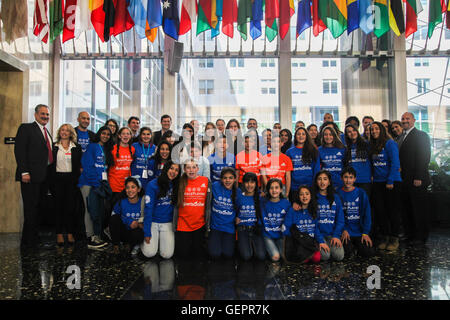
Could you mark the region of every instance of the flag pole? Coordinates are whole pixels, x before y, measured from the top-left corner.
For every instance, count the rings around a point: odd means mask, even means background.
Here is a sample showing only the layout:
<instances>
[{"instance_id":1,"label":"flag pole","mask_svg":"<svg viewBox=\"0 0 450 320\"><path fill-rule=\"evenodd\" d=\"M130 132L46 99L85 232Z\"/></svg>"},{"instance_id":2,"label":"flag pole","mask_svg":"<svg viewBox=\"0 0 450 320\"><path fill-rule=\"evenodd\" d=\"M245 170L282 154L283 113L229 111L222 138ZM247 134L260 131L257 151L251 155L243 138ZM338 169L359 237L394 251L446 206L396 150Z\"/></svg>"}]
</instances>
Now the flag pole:
<instances>
[{"instance_id":1,"label":"flag pole","mask_svg":"<svg viewBox=\"0 0 450 320\"><path fill-rule=\"evenodd\" d=\"M444 24L444 20L441 25L441 31L439 40L438 45L438 46L434 51L433 49L433 54L437 54L439 51L441 43L443 31Z\"/></svg>"}]
</instances>

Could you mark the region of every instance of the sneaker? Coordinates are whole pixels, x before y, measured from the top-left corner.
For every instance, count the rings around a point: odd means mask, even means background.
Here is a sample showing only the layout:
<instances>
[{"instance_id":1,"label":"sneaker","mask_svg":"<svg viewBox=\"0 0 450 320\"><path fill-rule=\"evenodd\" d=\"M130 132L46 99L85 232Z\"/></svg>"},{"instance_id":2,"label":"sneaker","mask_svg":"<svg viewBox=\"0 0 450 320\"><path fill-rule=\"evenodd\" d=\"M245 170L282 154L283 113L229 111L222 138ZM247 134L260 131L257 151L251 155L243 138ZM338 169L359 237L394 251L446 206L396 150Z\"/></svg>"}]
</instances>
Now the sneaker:
<instances>
[{"instance_id":1,"label":"sneaker","mask_svg":"<svg viewBox=\"0 0 450 320\"><path fill-rule=\"evenodd\" d=\"M131 255L134 256L135 256L139 253L140 247L139 245L135 245L131 251Z\"/></svg>"},{"instance_id":2,"label":"sneaker","mask_svg":"<svg viewBox=\"0 0 450 320\"><path fill-rule=\"evenodd\" d=\"M106 235L109 240L113 240L112 239L110 232L109 227L106 227L103 231L105 235Z\"/></svg>"},{"instance_id":3,"label":"sneaker","mask_svg":"<svg viewBox=\"0 0 450 320\"><path fill-rule=\"evenodd\" d=\"M91 249L99 249L105 247L108 243L100 239L98 236L95 235L91 237L88 242L88 248Z\"/></svg>"},{"instance_id":4,"label":"sneaker","mask_svg":"<svg viewBox=\"0 0 450 320\"><path fill-rule=\"evenodd\" d=\"M398 249L399 245L399 238L397 237L390 237L390 239L389 243L386 248L386 250L390 251L394 251Z\"/></svg>"},{"instance_id":5,"label":"sneaker","mask_svg":"<svg viewBox=\"0 0 450 320\"><path fill-rule=\"evenodd\" d=\"M389 242L389 237L385 237L383 238L382 238L381 242L378 246L378 249L383 250L385 250Z\"/></svg>"}]
</instances>

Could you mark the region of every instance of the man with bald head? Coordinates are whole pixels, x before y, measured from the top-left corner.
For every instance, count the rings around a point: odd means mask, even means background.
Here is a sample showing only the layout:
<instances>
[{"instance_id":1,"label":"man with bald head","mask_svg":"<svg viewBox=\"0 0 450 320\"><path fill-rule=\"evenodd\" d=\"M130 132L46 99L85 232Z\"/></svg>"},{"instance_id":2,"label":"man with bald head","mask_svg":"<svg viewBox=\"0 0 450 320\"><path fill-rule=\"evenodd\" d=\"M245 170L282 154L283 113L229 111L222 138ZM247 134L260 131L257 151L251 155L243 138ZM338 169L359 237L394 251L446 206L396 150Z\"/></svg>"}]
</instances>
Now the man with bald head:
<instances>
[{"instance_id":1,"label":"man with bald head","mask_svg":"<svg viewBox=\"0 0 450 320\"><path fill-rule=\"evenodd\" d=\"M431 152L430 140L427 133L415 128L415 119L413 114L409 112L405 112L402 116L401 121L404 132L399 141L399 152L401 168L402 186L402 201L404 205L403 216L403 223L408 240L415 245L420 245L426 242L428 238L430 226L430 219L425 197L427 188L431 181L428 169L430 160Z\"/></svg>"},{"instance_id":2,"label":"man with bald head","mask_svg":"<svg viewBox=\"0 0 450 320\"><path fill-rule=\"evenodd\" d=\"M95 133L89 130L88 129L88 128L90 124L90 115L87 111L83 111L79 113L77 120L79 125L75 128L77 135L77 142L81 145L83 153L84 153L88 145L92 140L95 136Z\"/></svg>"}]
</instances>

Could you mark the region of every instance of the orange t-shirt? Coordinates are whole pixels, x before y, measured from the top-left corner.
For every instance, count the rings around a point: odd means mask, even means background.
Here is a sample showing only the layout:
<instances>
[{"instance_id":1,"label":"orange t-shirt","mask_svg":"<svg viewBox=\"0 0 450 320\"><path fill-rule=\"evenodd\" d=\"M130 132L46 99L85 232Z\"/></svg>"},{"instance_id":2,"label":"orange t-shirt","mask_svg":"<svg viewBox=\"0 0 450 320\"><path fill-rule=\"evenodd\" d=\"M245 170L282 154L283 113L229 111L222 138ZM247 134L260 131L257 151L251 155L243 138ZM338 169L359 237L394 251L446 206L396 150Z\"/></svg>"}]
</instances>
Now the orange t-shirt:
<instances>
[{"instance_id":1,"label":"orange t-shirt","mask_svg":"<svg viewBox=\"0 0 450 320\"><path fill-rule=\"evenodd\" d=\"M248 172L252 172L256 174L258 179L258 186L261 186L260 179L260 171L262 164L262 156L258 151L252 150L249 154L245 154L245 150L238 153L236 157L236 170L239 170L239 183L242 183L244 174Z\"/></svg>"},{"instance_id":2,"label":"orange t-shirt","mask_svg":"<svg viewBox=\"0 0 450 320\"><path fill-rule=\"evenodd\" d=\"M292 162L290 158L284 154L280 153L278 157L273 157L271 153L266 155L262 159L262 169L265 173L268 179L268 180L272 178L277 178L281 180L284 185L286 182L285 176L286 172L293 171L293 166Z\"/></svg>"},{"instance_id":3,"label":"orange t-shirt","mask_svg":"<svg viewBox=\"0 0 450 320\"><path fill-rule=\"evenodd\" d=\"M208 188L208 178L203 176L199 176L191 181L189 178L184 195L184 202L182 208L180 205L178 212L178 218L177 229L178 231L191 232L199 229L205 225L205 210Z\"/></svg>"},{"instance_id":4,"label":"orange t-shirt","mask_svg":"<svg viewBox=\"0 0 450 320\"><path fill-rule=\"evenodd\" d=\"M115 145L112 151L114 162L114 166L110 167L108 174L108 180L110 185L113 192L121 192L125 187L125 179L131 175L131 165L135 151L134 147L131 147L132 154L130 154L129 148L125 147L119 146L119 157L116 157L117 149L117 145Z\"/></svg>"}]
</instances>

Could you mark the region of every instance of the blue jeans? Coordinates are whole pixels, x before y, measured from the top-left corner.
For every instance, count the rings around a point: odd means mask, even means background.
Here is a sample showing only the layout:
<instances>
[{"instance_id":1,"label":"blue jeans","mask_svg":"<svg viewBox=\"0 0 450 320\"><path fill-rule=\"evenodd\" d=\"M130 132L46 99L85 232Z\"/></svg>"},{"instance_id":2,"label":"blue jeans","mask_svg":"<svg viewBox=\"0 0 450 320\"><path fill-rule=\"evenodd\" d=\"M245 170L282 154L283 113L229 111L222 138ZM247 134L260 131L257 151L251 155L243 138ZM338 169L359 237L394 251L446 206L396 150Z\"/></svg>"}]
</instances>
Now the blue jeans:
<instances>
[{"instance_id":1,"label":"blue jeans","mask_svg":"<svg viewBox=\"0 0 450 320\"><path fill-rule=\"evenodd\" d=\"M277 239L273 239L266 237L264 237L264 241L266 249L272 261L279 261L282 253L283 251L283 239L281 238Z\"/></svg>"},{"instance_id":2,"label":"blue jeans","mask_svg":"<svg viewBox=\"0 0 450 320\"><path fill-rule=\"evenodd\" d=\"M235 236L234 232L233 234L224 232L211 229L209 236L208 243L208 251L209 255L213 258L218 258L222 255L227 258L231 258L234 254Z\"/></svg>"},{"instance_id":3,"label":"blue jeans","mask_svg":"<svg viewBox=\"0 0 450 320\"><path fill-rule=\"evenodd\" d=\"M104 212L105 208L104 199L94 192L95 187L91 187L87 199L87 208L91 218L93 226L94 235L100 236L102 231L103 219Z\"/></svg>"},{"instance_id":4,"label":"blue jeans","mask_svg":"<svg viewBox=\"0 0 450 320\"><path fill-rule=\"evenodd\" d=\"M264 260L266 255L264 241L261 235L257 235L252 231L247 228L240 228L239 225L237 229L238 231L238 247L241 257L246 261L250 260L254 254L259 260Z\"/></svg>"}]
</instances>

